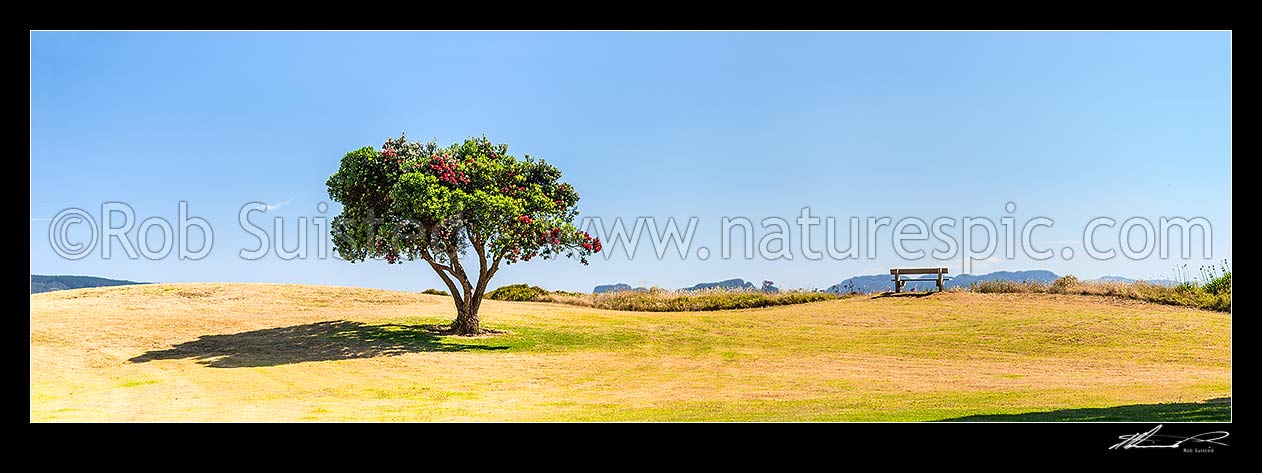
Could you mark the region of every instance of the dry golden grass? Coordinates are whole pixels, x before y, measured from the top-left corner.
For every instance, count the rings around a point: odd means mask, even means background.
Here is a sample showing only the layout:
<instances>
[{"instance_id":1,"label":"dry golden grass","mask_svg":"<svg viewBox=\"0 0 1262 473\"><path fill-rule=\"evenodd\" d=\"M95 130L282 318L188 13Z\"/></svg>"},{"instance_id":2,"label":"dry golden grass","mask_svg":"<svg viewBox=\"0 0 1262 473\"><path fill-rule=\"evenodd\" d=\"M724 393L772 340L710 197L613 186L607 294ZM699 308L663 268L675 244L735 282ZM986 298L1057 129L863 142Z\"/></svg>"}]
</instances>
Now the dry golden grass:
<instances>
[{"instance_id":1,"label":"dry golden grass","mask_svg":"<svg viewBox=\"0 0 1262 473\"><path fill-rule=\"evenodd\" d=\"M554 420L940 420L980 414L1008 414L1082 408L1198 401L1231 396L1231 316L1226 313L1078 295L945 293L919 297L866 297L757 309L707 312L624 312L549 303L485 301L482 313L484 324L508 333L472 339L434 335L425 325L448 322L454 312L448 298L390 291L322 286L199 283L146 285L53 292L31 296L30 346L30 417L32 421Z\"/></svg>"}]
</instances>

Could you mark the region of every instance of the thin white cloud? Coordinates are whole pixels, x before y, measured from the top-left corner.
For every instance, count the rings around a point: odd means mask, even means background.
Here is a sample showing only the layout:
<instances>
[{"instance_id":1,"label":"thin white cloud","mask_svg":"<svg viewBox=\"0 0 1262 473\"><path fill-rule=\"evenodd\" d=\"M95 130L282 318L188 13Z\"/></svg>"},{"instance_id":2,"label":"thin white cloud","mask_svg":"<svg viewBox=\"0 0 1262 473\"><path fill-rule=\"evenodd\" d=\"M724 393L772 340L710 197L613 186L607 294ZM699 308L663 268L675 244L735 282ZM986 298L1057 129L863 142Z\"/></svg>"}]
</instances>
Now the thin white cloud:
<instances>
[{"instance_id":1,"label":"thin white cloud","mask_svg":"<svg viewBox=\"0 0 1262 473\"><path fill-rule=\"evenodd\" d=\"M275 210L281 207L289 205L291 202L290 198L285 200L281 201L274 204L266 204L266 211L270 211Z\"/></svg>"},{"instance_id":2,"label":"thin white cloud","mask_svg":"<svg viewBox=\"0 0 1262 473\"><path fill-rule=\"evenodd\" d=\"M1053 245L1069 245L1082 243L1082 240L1051 240L1047 241L1039 241L1034 243L1042 246Z\"/></svg>"}]
</instances>

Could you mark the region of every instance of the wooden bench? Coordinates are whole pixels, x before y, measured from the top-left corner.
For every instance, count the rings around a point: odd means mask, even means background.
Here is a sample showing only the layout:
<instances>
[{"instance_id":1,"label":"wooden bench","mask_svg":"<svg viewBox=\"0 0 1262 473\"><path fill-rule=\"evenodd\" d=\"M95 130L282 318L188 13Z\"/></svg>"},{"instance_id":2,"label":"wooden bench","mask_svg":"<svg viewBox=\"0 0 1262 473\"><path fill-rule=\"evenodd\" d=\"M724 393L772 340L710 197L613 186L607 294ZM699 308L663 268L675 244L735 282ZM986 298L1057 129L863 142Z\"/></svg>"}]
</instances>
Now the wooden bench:
<instances>
[{"instance_id":1,"label":"wooden bench","mask_svg":"<svg viewBox=\"0 0 1262 473\"><path fill-rule=\"evenodd\" d=\"M894 292L899 293L906 282L935 282L939 291L944 291L944 281L951 278L944 275L948 274L948 268L894 268L889 271L893 277L894 287ZM901 278L902 275L936 275L935 277L929 278Z\"/></svg>"}]
</instances>

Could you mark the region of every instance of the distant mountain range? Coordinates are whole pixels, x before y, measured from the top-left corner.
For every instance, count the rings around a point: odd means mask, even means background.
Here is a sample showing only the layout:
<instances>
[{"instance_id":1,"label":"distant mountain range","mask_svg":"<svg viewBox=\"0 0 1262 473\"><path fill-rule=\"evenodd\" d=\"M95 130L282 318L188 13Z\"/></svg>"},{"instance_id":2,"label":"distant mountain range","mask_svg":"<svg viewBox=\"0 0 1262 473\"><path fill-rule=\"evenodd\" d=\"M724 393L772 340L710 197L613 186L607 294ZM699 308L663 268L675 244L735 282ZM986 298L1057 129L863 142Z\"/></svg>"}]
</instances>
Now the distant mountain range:
<instances>
[{"instance_id":1,"label":"distant mountain range","mask_svg":"<svg viewBox=\"0 0 1262 473\"><path fill-rule=\"evenodd\" d=\"M954 275L944 284L947 289L958 287L966 288L977 282L998 280L1018 282L1029 281L1043 283L1050 283L1059 277L1056 273L1044 270L1030 270L1026 271L1001 271L977 275L968 274ZM828 288L826 292L845 293L853 292L862 293L882 292L892 290L892 275L886 274L858 276L844 280L838 284ZM1161 285L1174 285L1178 282L1163 279L1139 280L1117 276L1105 276L1091 281L1128 283L1142 281L1152 284ZM930 289L936 288L930 283L914 283L905 288ZM908 278L931 278L927 275L913 275Z\"/></svg>"},{"instance_id":2,"label":"distant mountain range","mask_svg":"<svg viewBox=\"0 0 1262 473\"><path fill-rule=\"evenodd\" d=\"M1020 282L1027 281L1049 283L1055 280L1058 276L1054 273L1044 270L1030 270L1028 271L1001 271L978 275L967 274L955 275L948 275L951 279L944 284L947 289L958 287L966 288L976 282L983 281L1000 280ZM828 288L826 292L843 293L868 293L889 291L893 289L892 274L880 274L876 275L858 276L850 278ZM931 289L937 289L933 283L911 283L904 288ZM908 278L930 278L926 275L915 275Z\"/></svg>"},{"instance_id":3,"label":"distant mountain range","mask_svg":"<svg viewBox=\"0 0 1262 473\"><path fill-rule=\"evenodd\" d=\"M758 288L753 283L737 278L714 282L709 282L699 283L693 286L686 288L681 288L680 291L694 291L719 288L733 290L753 290Z\"/></svg>"},{"instance_id":4,"label":"distant mountain range","mask_svg":"<svg viewBox=\"0 0 1262 473\"><path fill-rule=\"evenodd\" d=\"M59 275L31 275L31 294L62 290L97 287L143 284L149 283L124 280L118 280L87 276Z\"/></svg>"},{"instance_id":5,"label":"distant mountain range","mask_svg":"<svg viewBox=\"0 0 1262 473\"><path fill-rule=\"evenodd\" d=\"M735 278L716 282L709 282L699 283L693 286L685 288L681 288L680 291L693 291L719 288L733 290L763 290L761 287L752 283L739 278ZM599 285L593 289L593 293L598 294L607 292L626 291L643 291L648 289L641 287L633 287L628 284L622 283L617 284ZM779 292L778 288L774 286L769 286L765 289L769 292Z\"/></svg>"},{"instance_id":6,"label":"distant mountain range","mask_svg":"<svg viewBox=\"0 0 1262 473\"><path fill-rule=\"evenodd\" d=\"M1049 283L1057 279L1058 275L1050 271L1042 270L1030 270L1026 271L1001 271L976 275L971 274L953 275L944 284L947 289L958 287L966 288L977 282L999 280L1019 282L1026 281ZM892 291L892 275L885 274L852 277L828 288L825 292L844 293L869 293ZM758 285L738 278L715 282L707 282L680 289L682 291L692 291L717 288L737 290L760 290ZM647 289L643 287L633 287L624 283L595 286L593 294L620 291L642 291ZM936 288L933 283L913 283L904 287L909 290L913 288L920 290ZM1112 276L1107 276L1100 279L1107 281L1131 282L1135 280ZM910 278L927 278L931 276L915 275ZM1164 280L1150 281L1156 284L1165 284ZM779 289L771 286L770 291L775 292Z\"/></svg>"},{"instance_id":7,"label":"distant mountain range","mask_svg":"<svg viewBox=\"0 0 1262 473\"><path fill-rule=\"evenodd\" d=\"M618 284L600 285L596 286L593 290L593 294L598 294L608 292L631 291L646 291L648 288L640 287L633 287L628 284L622 283L616 283Z\"/></svg>"}]
</instances>

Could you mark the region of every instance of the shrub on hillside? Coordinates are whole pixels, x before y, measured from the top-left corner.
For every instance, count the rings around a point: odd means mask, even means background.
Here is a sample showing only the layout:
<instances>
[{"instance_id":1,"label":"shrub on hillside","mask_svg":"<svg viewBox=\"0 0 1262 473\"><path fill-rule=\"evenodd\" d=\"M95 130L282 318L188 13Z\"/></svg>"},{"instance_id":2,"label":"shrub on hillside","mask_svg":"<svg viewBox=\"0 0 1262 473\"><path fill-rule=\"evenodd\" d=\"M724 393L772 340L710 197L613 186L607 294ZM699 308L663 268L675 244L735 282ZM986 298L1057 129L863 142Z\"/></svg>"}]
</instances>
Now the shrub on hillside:
<instances>
[{"instance_id":1,"label":"shrub on hillside","mask_svg":"<svg viewBox=\"0 0 1262 473\"><path fill-rule=\"evenodd\" d=\"M1066 275L1058 278L1050 285L1049 292L1061 294L1068 293L1080 283L1077 277L1072 275Z\"/></svg>"},{"instance_id":2,"label":"shrub on hillside","mask_svg":"<svg viewBox=\"0 0 1262 473\"><path fill-rule=\"evenodd\" d=\"M1211 280L1203 286L1203 290L1211 294L1230 294L1231 290L1231 272L1229 271Z\"/></svg>"},{"instance_id":3,"label":"shrub on hillside","mask_svg":"<svg viewBox=\"0 0 1262 473\"><path fill-rule=\"evenodd\" d=\"M1073 276L1062 276L1050 284L1030 281L1015 282L998 280L977 282L968 287L969 291L983 293L1047 293L1112 297L1173 305L1186 306L1225 312L1231 310L1230 272L1202 286L1192 282L1170 286L1150 283L1142 281L1127 282L1109 281L1081 281Z\"/></svg>"},{"instance_id":4,"label":"shrub on hillside","mask_svg":"<svg viewBox=\"0 0 1262 473\"><path fill-rule=\"evenodd\" d=\"M448 292L437 289L431 289L426 289L420 293L428 295L447 296L451 296Z\"/></svg>"}]
</instances>

